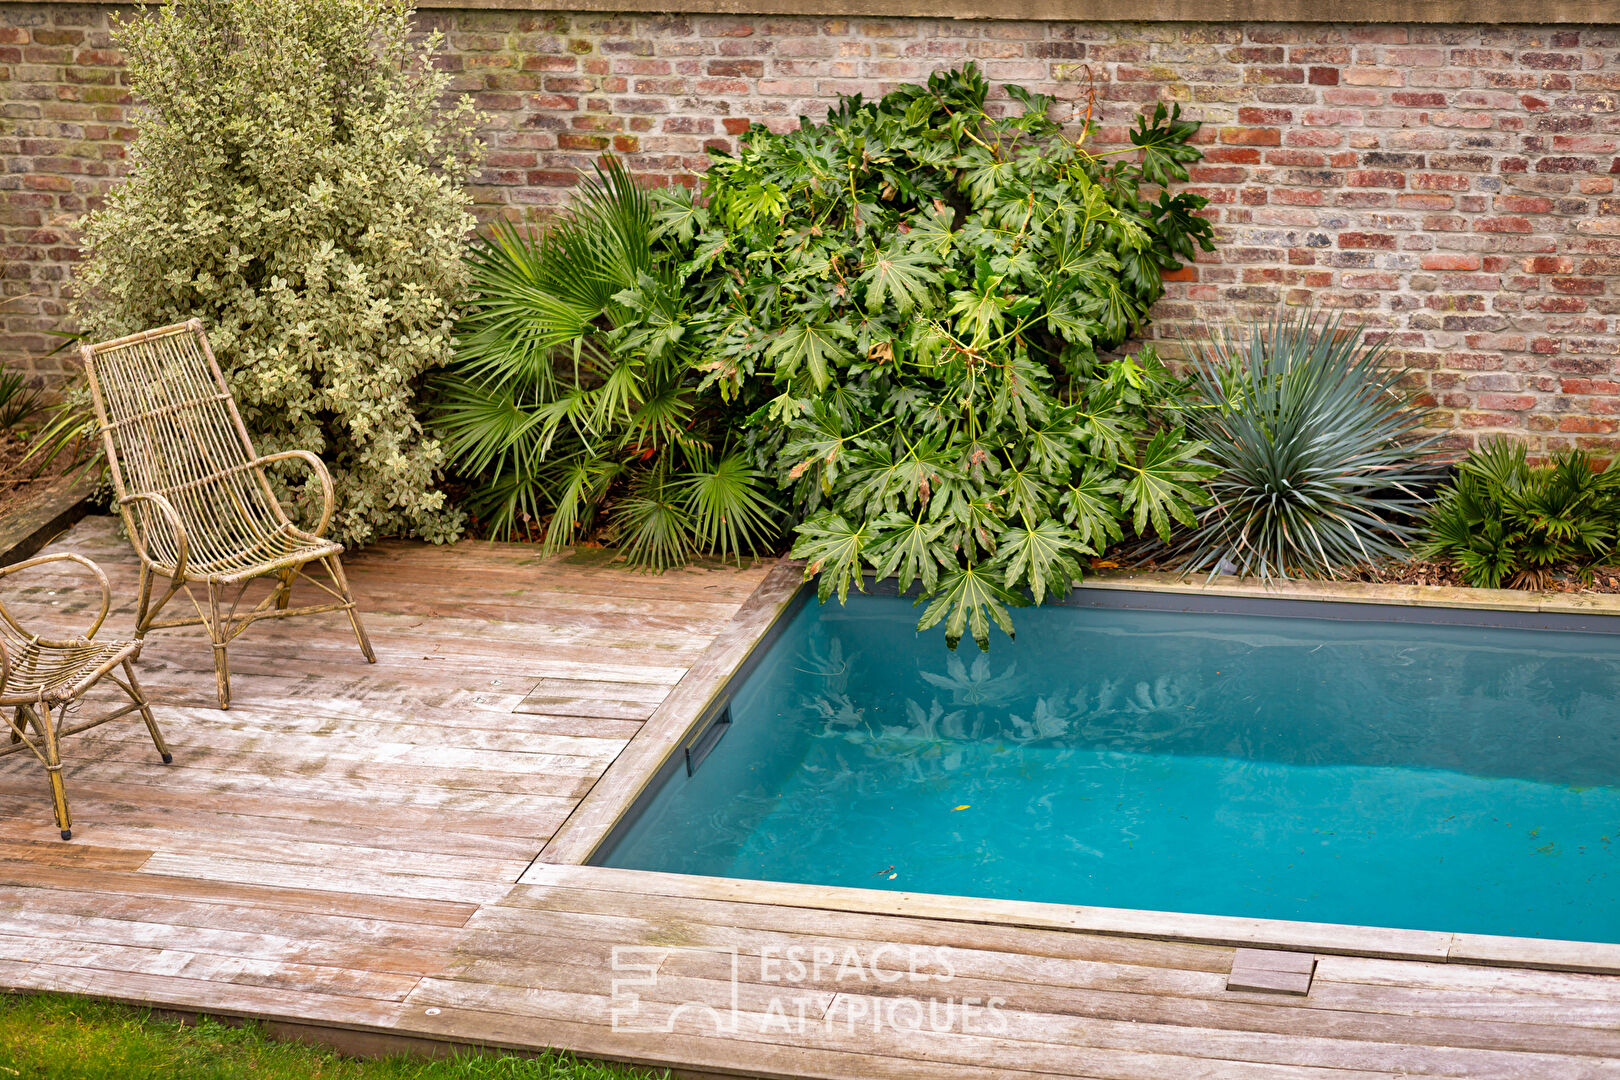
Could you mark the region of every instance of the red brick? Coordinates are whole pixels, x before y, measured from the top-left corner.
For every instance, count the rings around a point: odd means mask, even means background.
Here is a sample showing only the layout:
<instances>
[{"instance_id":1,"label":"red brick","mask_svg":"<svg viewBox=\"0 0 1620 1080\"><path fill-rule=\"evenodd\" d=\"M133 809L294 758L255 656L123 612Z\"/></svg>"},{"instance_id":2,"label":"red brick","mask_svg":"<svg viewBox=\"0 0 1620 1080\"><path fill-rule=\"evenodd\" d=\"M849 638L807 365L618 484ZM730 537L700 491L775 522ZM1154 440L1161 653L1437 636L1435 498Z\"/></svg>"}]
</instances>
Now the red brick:
<instances>
[{"instance_id":1,"label":"red brick","mask_svg":"<svg viewBox=\"0 0 1620 1080\"><path fill-rule=\"evenodd\" d=\"M1620 394L1620 382L1609 380L1600 380L1585 378L1567 378L1559 380L1560 391L1567 394L1592 394L1615 395Z\"/></svg>"},{"instance_id":2,"label":"red brick","mask_svg":"<svg viewBox=\"0 0 1620 1080\"><path fill-rule=\"evenodd\" d=\"M1601 295L1605 290L1605 283L1602 279L1581 277L1554 277L1549 280L1556 291L1569 294L1590 295Z\"/></svg>"},{"instance_id":3,"label":"red brick","mask_svg":"<svg viewBox=\"0 0 1620 1080\"><path fill-rule=\"evenodd\" d=\"M1450 271L1471 271L1480 269L1481 261L1479 256L1463 254L1425 254L1420 259L1420 267L1425 270Z\"/></svg>"},{"instance_id":4,"label":"red brick","mask_svg":"<svg viewBox=\"0 0 1620 1080\"><path fill-rule=\"evenodd\" d=\"M1345 183L1353 187L1401 188L1405 186L1405 174L1397 170L1379 169L1365 169L1348 172Z\"/></svg>"},{"instance_id":5,"label":"red brick","mask_svg":"<svg viewBox=\"0 0 1620 1080\"><path fill-rule=\"evenodd\" d=\"M1281 134L1278 130L1270 128L1257 128L1227 127L1220 130L1220 142L1228 144L1255 146L1277 146L1281 144Z\"/></svg>"},{"instance_id":6,"label":"red brick","mask_svg":"<svg viewBox=\"0 0 1620 1080\"><path fill-rule=\"evenodd\" d=\"M1531 409L1536 401L1534 396L1521 394L1483 393L1478 396L1478 406L1484 409L1508 411L1525 411Z\"/></svg>"},{"instance_id":7,"label":"red brick","mask_svg":"<svg viewBox=\"0 0 1620 1080\"><path fill-rule=\"evenodd\" d=\"M1341 248L1354 249L1373 249L1392 250L1396 247L1395 236L1387 234L1352 232L1343 232L1338 235L1338 244Z\"/></svg>"}]
</instances>

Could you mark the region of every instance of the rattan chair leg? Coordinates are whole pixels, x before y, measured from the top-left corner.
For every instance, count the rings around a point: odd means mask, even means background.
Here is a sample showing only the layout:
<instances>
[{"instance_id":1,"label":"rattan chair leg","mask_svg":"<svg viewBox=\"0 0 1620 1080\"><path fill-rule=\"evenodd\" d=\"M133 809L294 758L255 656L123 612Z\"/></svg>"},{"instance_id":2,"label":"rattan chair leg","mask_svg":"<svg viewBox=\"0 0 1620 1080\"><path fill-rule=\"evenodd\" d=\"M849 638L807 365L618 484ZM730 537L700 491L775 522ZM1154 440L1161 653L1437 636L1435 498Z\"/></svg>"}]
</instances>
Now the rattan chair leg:
<instances>
[{"instance_id":1,"label":"rattan chair leg","mask_svg":"<svg viewBox=\"0 0 1620 1080\"><path fill-rule=\"evenodd\" d=\"M62 776L56 725L49 706L42 702L35 712L36 725L41 729L41 740L57 824L62 840L71 840L71 820Z\"/></svg>"},{"instance_id":2,"label":"rattan chair leg","mask_svg":"<svg viewBox=\"0 0 1620 1080\"><path fill-rule=\"evenodd\" d=\"M215 581L208 581L209 623L207 627L213 647L217 691L219 706L222 710L228 709L230 697L229 664L227 650L227 643L229 639L229 627L222 616L220 603L221 585Z\"/></svg>"},{"instance_id":3,"label":"rattan chair leg","mask_svg":"<svg viewBox=\"0 0 1620 1080\"><path fill-rule=\"evenodd\" d=\"M163 762L167 764L172 762L173 756L156 722L143 689L138 682L131 660L127 659L122 664L128 683L127 694L137 706Z\"/></svg>"},{"instance_id":4,"label":"rattan chair leg","mask_svg":"<svg viewBox=\"0 0 1620 1080\"><path fill-rule=\"evenodd\" d=\"M153 573L143 558L139 567L137 612L136 616L136 638L142 640L155 613L150 611Z\"/></svg>"},{"instance_id":5,"label":"rattan chair leg","mask_svg":"<svg viewBox=\"0 0 1620 1080\"><path fill-rule=\"evenodd\" d=\"M275 607L279 610L285 610L289 607L293 580L296 572L293 568L277 572L278 583L276 591Z\"/></svg>"},{"instance_id":6,"label":"rattan chair leg","mask_svg":"<svg viewBox=\"0 0 1620 1080\"><path fill-rule=\"evenodd\" d=\"M337 556L328 556L323 559L344 601L346 610L357 640L368 663L376 663L376 657L360 617L350 588Z\"/></svg>"}]
</instances>

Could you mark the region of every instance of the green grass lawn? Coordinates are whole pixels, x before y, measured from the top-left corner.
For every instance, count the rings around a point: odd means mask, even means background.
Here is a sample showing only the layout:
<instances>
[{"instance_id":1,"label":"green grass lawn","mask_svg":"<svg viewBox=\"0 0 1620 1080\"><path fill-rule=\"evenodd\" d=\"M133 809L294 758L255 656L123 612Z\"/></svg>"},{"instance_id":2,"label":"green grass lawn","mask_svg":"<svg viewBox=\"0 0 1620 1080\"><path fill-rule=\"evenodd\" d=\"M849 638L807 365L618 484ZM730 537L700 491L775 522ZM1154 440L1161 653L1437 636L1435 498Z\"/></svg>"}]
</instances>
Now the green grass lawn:
<instances>
[{"instance_id":1,"label":"green grass lawn","mask_svg":"<svg viewBox=\"0 0 1620 1080\"><path fill-rule=\"evenodd\" d=\"M79 997L55 995L0 995L0 1080L22 1077L28 1080L656 1080L653 1073L558 1055L529 1059L509 1055L465 1056L437 1062L416 1058L348 1059L326 1049L270 1039L256 1024L233 1026L206 1019L192 1026L153 1015L145 1010Z\"/></svg>"}]
</instances>

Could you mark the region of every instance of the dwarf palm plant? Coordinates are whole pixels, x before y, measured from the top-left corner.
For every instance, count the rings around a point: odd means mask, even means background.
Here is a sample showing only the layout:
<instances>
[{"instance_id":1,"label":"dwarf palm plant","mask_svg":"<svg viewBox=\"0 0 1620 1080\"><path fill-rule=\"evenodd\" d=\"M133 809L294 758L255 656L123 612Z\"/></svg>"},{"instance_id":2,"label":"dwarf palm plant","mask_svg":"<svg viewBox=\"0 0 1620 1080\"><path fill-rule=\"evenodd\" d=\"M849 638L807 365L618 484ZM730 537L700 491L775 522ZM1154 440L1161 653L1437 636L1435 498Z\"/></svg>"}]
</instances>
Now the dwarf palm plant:
<instances>
[{"instance_id":1,"label":"dwarf palm plant","mask_svg":"<svg viewBox=\"0 0 1620 1080\"><path fill-rule=\"evenodd\" d=\"M1207 484L1213 501L1197 513L1197 524L1176 548L1186 567L1274 577L1295 574L1331 576L1338 567L1399 554L1417 531L1416 520L1443 468L1433 449L1435 437L1420 433L1426 416L1399 387L1405 372L1383 365L1383 344L1367 346L1360 330L1307 312L1277 315L1265 326L1252 326L1245 342L1228 329L1200 343L1192 365L1204 402L1189 413L1189 432L1208 445L1205 456L1219 471Z\"/></svg>"},{"instance_id":2,"label":"dwarf palm plant","mask_svg":"<svg viewBox=\"0 0 1620 1080\"><path fill-rule=\"evenodd\" d=\"M529 234L501 223L469 255L475 289L462 323L456 361L444 379L433 416L456 472L470 485L470 506L496 536L510 536L523 522L545 522L543 542L552 551L594 532L621 545L633 563L664 569L702 550L734 555L772 540L778 510L765 493L765 479L739 454L719 442L719 395L699 394L699 376L682 341L683 299L673 262L661 256L652 237L652 208L647 194L616 160L610 159L579 190L568 212L545 230Z\"/></svg>"},{"instance_id":3,"label":"dwarf palm plant","mask_svg":"<svg viewBox=\"0 0 1620 1080\"><path fill-rule=\"evenodd\" d=\"M1592 563L1612 557L1620 531L1620 468L1613 463L1604 471L1595 471L1591 457L1583 451L1566 451L1540 467L1529 465L1524 444L1500 439L1472 453L1459 466L1454 480L1442 492L1430 515L1423 554L1455 564L1469 585L1495 588L1504 584L1525 588L1544 588L1558 568L1571 565L1584 575Z\"/></svg>"}]
</instances>

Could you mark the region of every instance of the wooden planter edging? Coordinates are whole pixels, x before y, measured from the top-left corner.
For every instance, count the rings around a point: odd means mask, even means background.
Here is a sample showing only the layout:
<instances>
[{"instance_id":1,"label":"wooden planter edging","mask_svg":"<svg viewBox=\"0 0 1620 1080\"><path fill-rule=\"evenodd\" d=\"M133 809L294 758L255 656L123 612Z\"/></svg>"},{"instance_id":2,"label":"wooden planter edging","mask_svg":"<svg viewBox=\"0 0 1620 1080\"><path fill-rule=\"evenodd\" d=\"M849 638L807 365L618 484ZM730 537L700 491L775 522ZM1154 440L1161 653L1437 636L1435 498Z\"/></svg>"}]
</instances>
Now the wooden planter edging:
<instances>
[{"instance_id":1,"label":"wooden planter edging","mask_svg":"<svg viewBox=\"0 0 1620 1080\"><path fill-rule=\"evenodd\" d=\"M85 517L90 511L89 499L98 485L98 476L92 469L75 474L66 475L45 486L19 507L0 518L0 566L11 565L35 554L55 537Z\"/></svg>"},{"instance_id":2,"label":"wooden planter edging","mask_svg":"<svg viewBox=\"0 0 1620 1080\"><path fill-rule=\"evenodd\" d=\"M1445 963L1459 963L1620 975L1620 944L1583 942L1031 902L673 874L585 865L664 767L691 738L718 696L792 605L802 586L803 562L783 558L618 757L519 880L521 884L604 888L621 892L1002 925L1203 944ZM1079 588L1571 615L1620 615L1620 595L1501 590L1305 580L1267 583L1227 576L1208 580L1167 573L1122 571L1089 577Z\"/></svg>"},{"instance_id":3,"label":"wooden planter edging","mask_svg":"<svg viewBox=\"0 0 1620 1080\"><path fill-rule=\"evenodd\" d=\"M1256 579L1225 576L1208 579L1203 575L1185 575L1165 572L1111 571L1088 576L1078 587L1262 599L1292 600L1565 615L1620 615L1620 593L1536 591L1296 579L1262 582Z\"/></svg>"}]
</instances>

